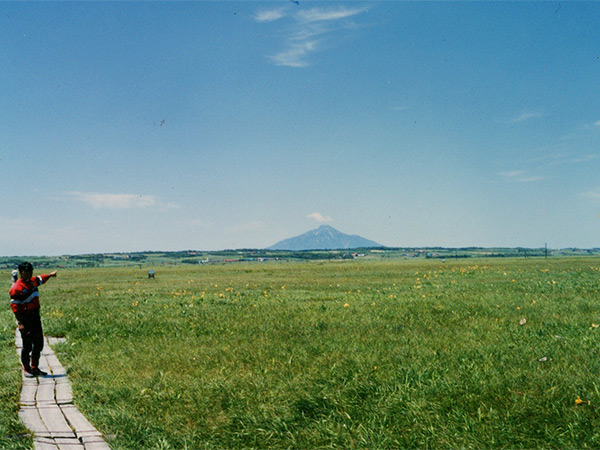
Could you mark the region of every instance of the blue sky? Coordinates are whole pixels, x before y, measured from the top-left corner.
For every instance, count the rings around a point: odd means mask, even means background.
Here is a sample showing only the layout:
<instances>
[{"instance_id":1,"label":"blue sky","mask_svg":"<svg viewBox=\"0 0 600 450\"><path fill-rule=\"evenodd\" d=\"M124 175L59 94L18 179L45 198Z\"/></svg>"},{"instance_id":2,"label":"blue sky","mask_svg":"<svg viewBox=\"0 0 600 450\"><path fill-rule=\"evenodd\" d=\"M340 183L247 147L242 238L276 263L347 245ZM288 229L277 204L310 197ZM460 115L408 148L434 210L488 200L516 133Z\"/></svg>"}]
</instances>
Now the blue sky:
<instances>
[{"instance_id":1,"label":"blue sky","mask_svg":"<svg viewBox=\"0 0 600 450\"><path fill-rule=\"evenodd\" d=\"M317 2L300 0L260 2L0 2L0 249L2 255L47 255L154 250L261 248L324 224L391 246L454 246L600 247L600 4L596 2Z\"/></svg>"}]
</instances>

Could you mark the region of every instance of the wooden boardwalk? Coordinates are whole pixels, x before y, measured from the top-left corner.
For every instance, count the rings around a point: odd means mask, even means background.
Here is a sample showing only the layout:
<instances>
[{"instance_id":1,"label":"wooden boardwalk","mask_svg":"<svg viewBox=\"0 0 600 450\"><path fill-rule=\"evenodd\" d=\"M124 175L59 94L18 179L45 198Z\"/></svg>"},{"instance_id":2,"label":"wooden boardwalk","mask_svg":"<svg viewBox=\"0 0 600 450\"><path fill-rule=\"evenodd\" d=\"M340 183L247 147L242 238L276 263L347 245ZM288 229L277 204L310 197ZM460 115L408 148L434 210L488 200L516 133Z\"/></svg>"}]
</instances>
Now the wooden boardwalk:
<instances>
[{"instance_id":1,"label":"wooden boardwalk","mask_svg":"<svg viewBox=\"0 0 600 450\"><path fill-rule=\"evenodd\" d=\"M23 375L23 383L20 401L19 417L28 429L33 433L35 450L111 450L99 431L86 419L73 403L71 387L65 370L50 347L61 339L45 337L45 343L40 362L40 369L48 373L47 377L28 378ZM20 334L17 329L15 336L17 352L20 356L22 343Z\"/></svg>"}]
</instances>

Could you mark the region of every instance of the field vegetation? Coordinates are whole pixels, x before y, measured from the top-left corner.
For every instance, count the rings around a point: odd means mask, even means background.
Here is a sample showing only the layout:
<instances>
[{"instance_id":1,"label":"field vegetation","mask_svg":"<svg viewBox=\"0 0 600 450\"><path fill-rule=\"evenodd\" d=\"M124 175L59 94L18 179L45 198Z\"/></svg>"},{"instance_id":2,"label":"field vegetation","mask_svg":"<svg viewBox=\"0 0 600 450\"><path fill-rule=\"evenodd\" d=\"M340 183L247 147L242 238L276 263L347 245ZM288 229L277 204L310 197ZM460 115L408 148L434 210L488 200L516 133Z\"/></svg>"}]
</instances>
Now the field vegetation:
<instances>
[{"instance_id":1,"label":"field vegetation","mask_svg":"<svg viewBox=\"0 0 600 450\"><path fill-rule=\"evenodd\" d=\"M484 248L480 247L448 248L438 247L404 248L381 247L376 248L326 250L298 250L239 249L233 250L207 251L188 250L184 251L158 251L123 253L106 253L56 256L0 256L0 269L14 269L22 260L28 260L38 268L86 268L109 267L146 267L185 264L242 263L247 262L282 261L311 261L359 259L364 260L433 259L500 258L524 258L548 256L600 256L600 248L586 249L571 248L559 249L535 248Z\"/></svg>"},{"instance_id":2,"label":"field vegetation","mask_svg":"<svg viewBox=\"0 0 600 450\"><path fill-rule=\"evenodd\" d=\"M600 288L600 257L563 258L374 260L248 263L156 267L156 279L147 279L147 269L136 267L65 269L41 289L42 316L46 334L68 338L55 348L73 383L76 404L107 437L112 448L370 448L435 447L571 448L600 447ZM0 447L17 448L32 445L17 419L20 373L14 346L14 318L7 307L1 314Z\"/></svg>"}]
</instances>

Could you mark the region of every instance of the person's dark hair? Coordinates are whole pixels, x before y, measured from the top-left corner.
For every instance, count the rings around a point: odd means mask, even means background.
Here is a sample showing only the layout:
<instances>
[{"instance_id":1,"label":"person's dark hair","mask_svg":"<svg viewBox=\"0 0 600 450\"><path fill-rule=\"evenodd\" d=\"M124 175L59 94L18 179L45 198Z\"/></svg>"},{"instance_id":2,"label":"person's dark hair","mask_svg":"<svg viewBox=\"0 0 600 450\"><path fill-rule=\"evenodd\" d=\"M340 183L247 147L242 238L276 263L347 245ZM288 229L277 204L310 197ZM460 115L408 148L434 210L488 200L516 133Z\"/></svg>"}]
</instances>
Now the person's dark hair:
<instances>
[{"instance_id":1,"label":"person's dark hair","mask_svg":"<svg viewBox=\"0 0 600 450\"><path fill-rule=\"evenodd\" d=\"M18 269L21 272L29 271L33 271L33 265L29 262L23 262L19 264Z\"/></svg>"}]
</instances>

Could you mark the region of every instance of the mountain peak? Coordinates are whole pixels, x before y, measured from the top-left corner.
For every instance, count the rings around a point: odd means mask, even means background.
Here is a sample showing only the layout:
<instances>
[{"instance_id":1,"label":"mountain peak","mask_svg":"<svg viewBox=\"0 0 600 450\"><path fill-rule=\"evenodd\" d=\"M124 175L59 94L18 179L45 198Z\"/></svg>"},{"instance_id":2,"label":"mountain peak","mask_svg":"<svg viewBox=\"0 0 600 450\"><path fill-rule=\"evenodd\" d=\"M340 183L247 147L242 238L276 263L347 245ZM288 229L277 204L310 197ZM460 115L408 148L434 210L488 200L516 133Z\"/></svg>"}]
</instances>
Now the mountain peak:
<instances>
[{"instance_id":1,"label":"mountain peak","mask_svg":"<svg viewBox=\"0 0 600 450\"><path fill-rule=\"evenodd\" d=\"M273 250L323 250L344 249L374 247L381 247L381 245L375 242L356 235L348 235L343 233L328 225L322 225L317 228L295 237L283 240L267 248Z\"/></svg>"}]
</instances>

